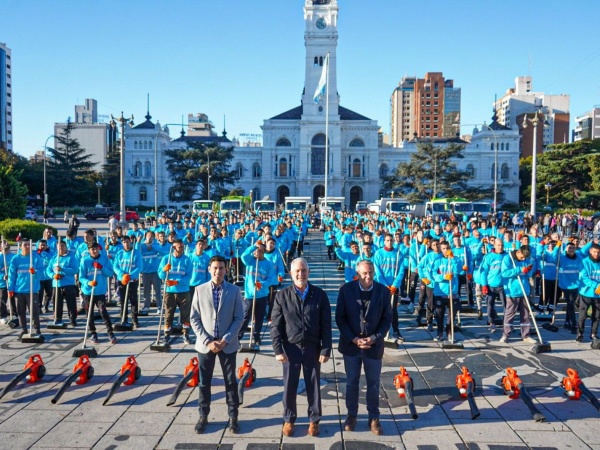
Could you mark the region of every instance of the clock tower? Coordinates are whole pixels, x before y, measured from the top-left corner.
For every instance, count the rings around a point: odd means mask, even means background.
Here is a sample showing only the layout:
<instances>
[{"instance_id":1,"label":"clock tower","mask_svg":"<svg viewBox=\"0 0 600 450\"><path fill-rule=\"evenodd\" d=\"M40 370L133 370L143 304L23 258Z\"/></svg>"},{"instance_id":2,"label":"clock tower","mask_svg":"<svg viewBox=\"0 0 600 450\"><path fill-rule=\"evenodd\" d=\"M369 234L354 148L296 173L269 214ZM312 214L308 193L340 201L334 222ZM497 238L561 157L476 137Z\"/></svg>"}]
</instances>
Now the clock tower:
<instances>
[{"instance_id":1,"label":"clock tower","mask_svg":"<svg viewBox=\"0 0 600 450\"><path fill-rule=\"evenodd\" d=\"M313 97L320 79L327 54L329 53L329 89L327 93L329 100L329 116L338 117L339 97L337 91L336 66L336 53L338 37L337 25L338 17L338 7L337 0L305 0L304 17L306 26L304 35L306 51L305 72L305 86L302 98L303 114L305 118L320 116L324 117L326 100L324 96L317 105L314 101Z\"/></svg>"}]
</instances>

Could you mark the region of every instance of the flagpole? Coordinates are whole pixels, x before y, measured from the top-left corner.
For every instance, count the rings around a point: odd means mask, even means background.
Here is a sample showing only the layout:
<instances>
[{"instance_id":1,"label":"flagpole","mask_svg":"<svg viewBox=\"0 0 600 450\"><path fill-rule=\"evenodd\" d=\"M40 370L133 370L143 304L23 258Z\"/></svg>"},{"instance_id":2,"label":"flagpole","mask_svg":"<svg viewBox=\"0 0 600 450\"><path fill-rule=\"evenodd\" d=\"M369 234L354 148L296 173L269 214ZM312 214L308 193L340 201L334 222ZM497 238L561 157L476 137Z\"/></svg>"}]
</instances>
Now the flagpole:
<instances>
[{"instance_id":1,"label":"flagpole","mask_svg":"<svg viewBox=\"0 0 600 450\"><path fill-rule=\"evenodd\" d=\"M329 59L329 51L326 57L326 106L325 110L326 114L325 127L325 170L324 185L325 207L327 207L328 189L329 158L328 130L329 126L329 66L330 68Z\"/></svg>"}]
</instances>

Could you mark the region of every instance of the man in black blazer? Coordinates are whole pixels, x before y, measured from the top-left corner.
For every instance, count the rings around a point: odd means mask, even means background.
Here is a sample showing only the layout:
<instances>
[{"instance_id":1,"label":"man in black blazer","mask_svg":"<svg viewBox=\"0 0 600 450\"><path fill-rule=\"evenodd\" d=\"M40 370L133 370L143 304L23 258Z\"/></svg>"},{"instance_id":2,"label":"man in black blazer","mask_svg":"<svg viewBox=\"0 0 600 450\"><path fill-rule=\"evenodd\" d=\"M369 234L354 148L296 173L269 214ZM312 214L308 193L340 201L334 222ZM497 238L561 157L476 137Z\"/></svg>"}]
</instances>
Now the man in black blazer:
<instances>
[{"instance_id":1,"label":"man in black blazer","mask_svg":"<svg viewBox=\"0 0 600 450\"><path fill-rule=\"evenodd\" d=\"M348 415L344 425L346 431L354 431L358 411L359 383L362 364L367 382L367 406L370 430L378 436L383 433L379 418L379 389L384 349L384 338L392 322L390 291L384 285L374 281L374 267L372 261L362 260L356 266L358 279L344 284L339 291L336 308L336 323L340 332L339 350L343 355L346 374L346 404Z\"/></svg>"}]
</instances>

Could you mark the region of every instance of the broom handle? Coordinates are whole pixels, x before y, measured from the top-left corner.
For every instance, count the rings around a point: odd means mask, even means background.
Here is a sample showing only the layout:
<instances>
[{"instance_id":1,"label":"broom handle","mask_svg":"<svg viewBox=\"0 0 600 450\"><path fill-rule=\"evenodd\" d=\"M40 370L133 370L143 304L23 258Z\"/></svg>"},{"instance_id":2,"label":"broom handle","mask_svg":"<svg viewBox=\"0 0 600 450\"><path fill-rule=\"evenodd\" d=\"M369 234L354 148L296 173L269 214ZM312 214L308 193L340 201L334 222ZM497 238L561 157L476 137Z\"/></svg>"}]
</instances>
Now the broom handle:
<instances>
[{"instance_id":1,"label":"broom handle","mask_svg":"<svg viewBox=\"0 0 600 450\"><path fill-rule=\"evenodd\" d=\"M129 279L126 286L125 297L123 300L123 310L121 323L125 323L126 318L127 314L129 287L130 285L130 281ZM133 246L132 245L131 254L128 267L129 271L130 272L131 272L133 261L134 251L135 247Z\"/></svg>"},{"instance_id":2,"label":"broom handle","mask_svg":"<svg viewBox=\"0 0 600 450\"><path fill-rule=\"evenodd\" d=\"M554 306L553 310L552 321L551 323L554 323L555 318L556 314L557 298L558 290L558 281L560 262L561 252L559 248L556 265L556 277L555 282L554 293L553 306Z\"/></svg>"},{"instance_id":3,"label":"broom handle","mask_svg":"<svg viewBox=\"0 0 600 450\"><path fill-rule=\"evenodd\" d=\"M54 309L54 323L56 326L57 314L58 295L59 289L59 280L55 280L56 284L55 290ZM58 268L60 272L60 251L59 249L61 241L61 239L60 235L58 239L57 250L57 259L56 264Z\"/></svg>"},{"instance_id":4,"label":"broom handle","mask_svg":"<svg viewBox=\"0 0 600 450\"><path fill-rule=\"evenodd\" d=\"M167 283L169 276L169 271L166 272L165 280L163 288L163 292L161 308L161 313L159 319L159 324L158 329L157 338L156 342L158 343L160 340L160 336L162 324L162 322L165 306L166 291ZM169 256L167 262L167 264L171 264L172 246L169 252Z\"/></svg>"},{"instance_id":5,"label":"broom handle","mask_svg":"<svg viewBox=\"0 0 600 450\"><path fill-rule=\"evenodd\" d=\"M33 335L33 284L34 276L35 275L30 272L30 314L31 318L30 323L30 335ZM29 242L29 246L30 266L30 271L33 267L33 258L32 241L30 238Z\"/></svg>"},{"instance_id":6,"label":"broom handle","mask_svg":"<svg viewBox=\"0 0 600 450\"><path fill-rule=\"evenodd\" d=\"M1 244L2 248L1 249L3 257L4 267L4 276L6 276L7 289L8 291L8 271L6 254L4 250L5 250L5 246L6 242L3 235L1 237ZM8 302L10 314L10 319L12 322L13 318L13 315L12 302L11 298L8 298Z\"/></svg>"},{"instance_id":7,"label":"broom handle","mask_svg":"<svg viewBox=\"0 0 600 450\"><path fill-rule=\"evenodd\" d=\"M454 343L454 325L453 302L452 279L452 275L450 262L450 258L448 258L448 270L450 270L449 274L450 272L451 277L449 281L449 309L450 315L449 320L452 338L451 337L451 342Z\"/></svg>"},{"instance_id":8,"label":"broom handle","mask_svg":"<svg viewBox=\"0 0 600 450\"><path fill-rule=\"evenodd\" d=\"M525 299L526 305L530 313L531 320L532 320L538 337L541 345L543 341L532 310L527 294L526 294L522 280L520 278L520 274L517 274L517 279L521 288L523 295ZM517 268L516 264L512 256L512 252L509 252L509 256L512 262L515 269Z\"/></svg>"},{"instance_id":9,"label":"broom handle","mask_svg":"<svg viewBox=\"0 0 600 450\"><path fill-rule=\"evenodd\" d=\"M90 299L88 303L88 311L86 323L86 326L82 348L83 350L86 346L87 334L88 334L89 326L91 319L91 313L93 306L93 302L95 286L95 282L92 287L90 295ZM94 266L94 272L93 281L96 282L98 269Z\"/></svg>"}]
</instances>

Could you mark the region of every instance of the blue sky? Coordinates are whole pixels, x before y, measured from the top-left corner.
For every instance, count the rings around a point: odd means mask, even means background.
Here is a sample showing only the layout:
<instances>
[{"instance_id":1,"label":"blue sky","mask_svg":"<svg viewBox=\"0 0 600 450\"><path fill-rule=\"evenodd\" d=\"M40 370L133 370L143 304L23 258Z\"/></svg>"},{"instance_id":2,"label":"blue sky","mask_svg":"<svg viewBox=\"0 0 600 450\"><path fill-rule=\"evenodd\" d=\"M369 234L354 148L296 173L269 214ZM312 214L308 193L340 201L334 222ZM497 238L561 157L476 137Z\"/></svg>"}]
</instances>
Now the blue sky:
<instances>
[{"instance_id":1,"label":"blue sky","mask_svg":"<svg viewBox=\"0 0 600 450\"><path fill-rule=\"evenodd\" d=\"M226 115L228 136L261 132L262 121L300 104L304 75L304 39L303 0L130 0L126 1L34 0L0 0L3 18L0 39L12 49L13 113L13 138L15 151L27 157L43 147L46 138L53 133L53 124L74 115L74 104L82 104L85 98L97 99L100 114L133 114L138 124L146 113L146 94L150 94L150 114L162 123L180 122L189 113L205 112L221 132ZM338 85L342 105L377 121L389 133L389 98L403 75L423 76L427 71L440 71L462 89L461 124L490 122L493 98L514 85L515 76L532 75L534 91L571 95L571 119L600 104L600 45L594 37L600 10L600 2L588 0L505 1L499 2L463 1L339 0ZM473 128L467 125L460 133L466 134ZM172 138L178 132L171 126Z\"/></svg>"}]
</instances>

